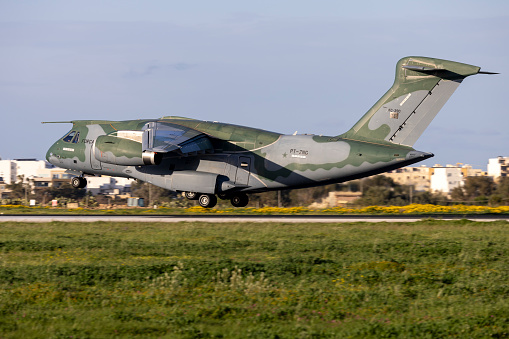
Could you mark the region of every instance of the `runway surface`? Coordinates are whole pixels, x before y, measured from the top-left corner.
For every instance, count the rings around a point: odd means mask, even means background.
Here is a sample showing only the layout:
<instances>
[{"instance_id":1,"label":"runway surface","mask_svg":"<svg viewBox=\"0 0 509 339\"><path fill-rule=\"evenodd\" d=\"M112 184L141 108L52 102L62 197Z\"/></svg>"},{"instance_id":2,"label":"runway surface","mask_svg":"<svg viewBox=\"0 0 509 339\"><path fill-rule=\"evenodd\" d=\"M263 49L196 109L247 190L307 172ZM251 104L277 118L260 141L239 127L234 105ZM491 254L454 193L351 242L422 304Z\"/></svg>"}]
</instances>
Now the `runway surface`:
<instances>
[{"instance_id":1,"label":"runway surface","mask_svg":"<svg viewBox=\"0 0 509 339\"><path fill-rule=\"evenodd\" d=\"M100 221L109 222L163 222L167 223L186 222L213 222L217 223L232 222L274 222L305 223L335 223L358 222L413 222L430 218L444 220L452 220L467 219L475 221L482 221L509 220L509 215L413 215L409 216L405 215L361 215L357 216L345 215L251 215L142 215L34 215L0 215L0 222L25 222L40 223L56 221L65 222L96 222Z\"/></svg>"}]
</instances>

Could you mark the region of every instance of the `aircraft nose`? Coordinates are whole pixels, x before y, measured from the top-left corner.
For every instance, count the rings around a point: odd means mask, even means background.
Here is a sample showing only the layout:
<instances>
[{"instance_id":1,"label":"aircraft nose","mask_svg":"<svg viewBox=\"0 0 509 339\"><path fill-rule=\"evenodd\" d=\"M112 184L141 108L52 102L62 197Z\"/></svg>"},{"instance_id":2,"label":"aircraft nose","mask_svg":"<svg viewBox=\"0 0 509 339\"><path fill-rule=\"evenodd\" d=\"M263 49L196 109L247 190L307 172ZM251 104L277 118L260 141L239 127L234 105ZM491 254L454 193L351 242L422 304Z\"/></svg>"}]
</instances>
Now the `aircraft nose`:
<instances>
[{"instance_id":1,"label":"aircraft nose","mask_svg":"<svg viewBox=\"0 0 509 339\"><path fill-rule=\"evenodd\" d=\"M49 148L46 154L46 159L48 162L53 164L52 159L55 154L56 144L56 143Z\"/></svg>"}]
</instances>

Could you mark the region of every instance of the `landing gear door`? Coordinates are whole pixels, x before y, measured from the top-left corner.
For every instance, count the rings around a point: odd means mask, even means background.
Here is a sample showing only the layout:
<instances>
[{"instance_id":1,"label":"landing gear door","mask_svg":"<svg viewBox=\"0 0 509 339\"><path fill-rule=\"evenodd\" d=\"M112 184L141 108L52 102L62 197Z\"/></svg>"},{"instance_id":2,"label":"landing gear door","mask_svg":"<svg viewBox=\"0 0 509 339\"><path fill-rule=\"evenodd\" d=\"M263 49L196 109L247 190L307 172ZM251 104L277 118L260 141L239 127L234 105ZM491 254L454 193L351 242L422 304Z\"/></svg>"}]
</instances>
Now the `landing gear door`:
<instances>
[{"instance_id":1,"label":"landing gear door","mask_svg":"<svg viewBox=\"0 0 509 339\"><path fill-rule=\"evenodd\" d=\"M238 165L235 179L235 183L238 185L247 185L249 184L249 180L251 164L251 157L239 156L238 159Z\"/></svg>"}]
</instances>

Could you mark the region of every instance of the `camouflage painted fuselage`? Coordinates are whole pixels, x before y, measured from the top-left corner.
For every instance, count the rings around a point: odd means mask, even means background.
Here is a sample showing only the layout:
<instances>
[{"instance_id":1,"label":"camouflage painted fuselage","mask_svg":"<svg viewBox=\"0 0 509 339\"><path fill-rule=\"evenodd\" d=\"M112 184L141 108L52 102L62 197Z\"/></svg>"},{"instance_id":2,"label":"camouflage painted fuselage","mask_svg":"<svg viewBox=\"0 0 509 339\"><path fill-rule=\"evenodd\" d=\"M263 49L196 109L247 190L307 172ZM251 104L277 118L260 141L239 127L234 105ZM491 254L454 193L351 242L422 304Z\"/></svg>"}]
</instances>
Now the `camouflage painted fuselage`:
<instances>
[{"instance_id":1,"label":"camouflage painted fuselage","mask_svg":"<svg viewBox=\"0 0 509 339\"><path fill-rule=\"evenodd\" d=\"M57 166L83 173L136 178L169 189L179 188L178 183L174 183L175 174L195 172L206 174L217 174L218 178L209 177L211 181L206 183L204 188L197 191L203 193L221 193L221 182L232 182L236 190L257 192L292 187L307 187L348 180L386 171L420 161L432 155L427 153L418 152L409 147L391 144L376 144L362 141L346 140L341 138L309 135L284 135L257 129L221 123L175 118L164 118L156 121L189 127L209 135L214 148L213 153L189 155L166 154L159 165L124 165L130 161L142 163L142 143L127 139L119 139L119 143L104 144L98 147L96 141L98 137L115 135L119 130L140 130L148 123L154 120L114 121L74 121L72 130L80 133L76 143L59 140L48 150L47 160ZM100 152L111 154L105 161L99 161L95 155ZM193 190L180 187L182 191Z\"/></svg>"},{"instance_id":2,"label":"camouflage painted fuselage","mask_svg":"<svg viewBox=\"0 0 509 339\"><path fill-rule=\"evenodd\" d=\"M259 192L278 189L307 187L340 182L384 172L418 162L434 155L415 150L411 147L464 78L479 73L479 67L444 60L420 57L408 57L400 60L397 65L395 82L391 88L349 131L339 136L285 135L248 127L176 117L146 120L114 121L72 121L73 125L71 132L55 143L47 152L47 160L57 166L72 170L77 174L121 176L139 179L170 190L211 194L238 192Z\"/></svg>"}]
</instances>

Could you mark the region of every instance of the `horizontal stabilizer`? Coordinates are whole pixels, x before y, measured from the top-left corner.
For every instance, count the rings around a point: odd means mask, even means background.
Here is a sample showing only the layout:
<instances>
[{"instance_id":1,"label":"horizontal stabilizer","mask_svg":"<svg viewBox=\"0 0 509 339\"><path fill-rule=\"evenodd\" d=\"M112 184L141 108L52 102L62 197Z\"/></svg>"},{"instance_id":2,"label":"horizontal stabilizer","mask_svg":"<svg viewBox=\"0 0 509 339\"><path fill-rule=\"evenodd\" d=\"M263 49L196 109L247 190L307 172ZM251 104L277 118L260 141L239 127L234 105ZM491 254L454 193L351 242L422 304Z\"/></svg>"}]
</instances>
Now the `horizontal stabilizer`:
<instances>
[{"instance_id":1,"label":"horizontal stabilizer","mask_svg":"<svg viewBox=\"0 0 509 339\"><path fill-rule=\"evenodd\" d=\"M428 67L411 65L403 65L402 68L415 71L424 72L441 71L445 70L443 69Z\"/></svg>"},{"instance_id":2,"label":"horizontal stabilizer","mask_svg":"<svg viewBox=\"0 0 509 339\"><path fill-rule=\"evenodd\" d=\"M403 65L402 68L414 71L427 73L425 72L435 72L442 71L446 72L447 71L451 72L450 70L441 68L437 68L421 66L409 65ZM501 74L496 72L478 71L477 74L489 74L487 75Z\"/></svg>"}]
</instances>

